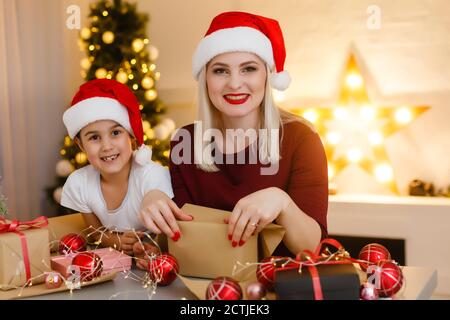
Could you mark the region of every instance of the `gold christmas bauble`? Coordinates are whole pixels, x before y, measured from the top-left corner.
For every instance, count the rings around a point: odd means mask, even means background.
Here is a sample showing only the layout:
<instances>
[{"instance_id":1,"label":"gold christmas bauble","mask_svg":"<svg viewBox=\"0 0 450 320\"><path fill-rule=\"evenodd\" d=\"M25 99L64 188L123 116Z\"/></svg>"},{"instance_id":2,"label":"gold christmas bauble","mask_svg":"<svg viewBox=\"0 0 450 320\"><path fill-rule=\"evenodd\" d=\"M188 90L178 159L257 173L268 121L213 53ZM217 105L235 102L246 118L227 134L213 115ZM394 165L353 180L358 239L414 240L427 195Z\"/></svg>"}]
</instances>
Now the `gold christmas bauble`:
<instances>
[{"instance_id":1,"label":"gold christmas bauble","mask_svg":"<svg viewBox=\"0 0 450 320\"><path fill-rule=\"evenodd\" d=\"M116 76L116 80L119 82L124 84L127 83L128 79L127 73L123 71L119 71Z\"/></svg>"},{"instance_id":2,"label":"gold christmas bauble","mask_svg":"<svg viewBox=\"0 0 450 320\"><path fill-rule=\"evenodd\" d=\"M145 45L142 39L136 38L138 39L134 39L132 43L132 47L135 52L139 52L142 51Z\"/></svg>"},{"instance_id":3,"label":"gold christmas bauble","mask_svg":"<svg viewBox=\"0 0 450 320\"><path fill-rule=\"evenodd\" d=\"M154 85L154 81L151 77L147 76L145 76L142 80L141 84L144 89L151 89Z\"/></svg>"},{"instance_id":4,"label":"gold christmas bauble","mask_svg":"<svg viewBox=\"0 0 450 320\"><path fill-rule=\"evenodd\" d=\"M91 36L91 30L88 28L86 27L81 29L80 34L81 38L85 40L89 39Z\"/></svg>"},{"instance_id":5,"label":"gold christmas bauble","mask_svg":"<svg viewBox=\"0 0 450 320\"><path fill-rule=\"evenodd\" d=\"M109 44L113 43L115 38L114 33L110 31L107 31L103 33L102 38L102 39L105 44Z\"/></svg>"},{"instance_id":6,"label":"gold christmas bauble","mask_svg":"<svg viewBox=\"0 0 450 320\"><path fill-rule=\"evenodd\" d=\"M91 66L91 61L87 58L85 58L80 61L80 65L84 70L88 70Z\"/></svg>"},{"instance_id":7,"label":"gold christmas bauble","mask_svg":"<svg viewBox=\"0 0 450 320\"><path fill-rule=\"evenodd\" d=\"M95 75L97 79L102 79L106 78L107 74L107 70L104 68L100 68L96 70Z\"/></svg>"},{"instance_id":8,"label":"gold christmas bauble","mask_svg":"<svg viewBox=\"0 0 450 320\"><path fill-rule=\"evenodd\" d=\"M155 100L157 96L157 92L155 90L151 89L150 90L146 90L145 95L146 100L151 101Z\"/></svg>"}]
</instances>

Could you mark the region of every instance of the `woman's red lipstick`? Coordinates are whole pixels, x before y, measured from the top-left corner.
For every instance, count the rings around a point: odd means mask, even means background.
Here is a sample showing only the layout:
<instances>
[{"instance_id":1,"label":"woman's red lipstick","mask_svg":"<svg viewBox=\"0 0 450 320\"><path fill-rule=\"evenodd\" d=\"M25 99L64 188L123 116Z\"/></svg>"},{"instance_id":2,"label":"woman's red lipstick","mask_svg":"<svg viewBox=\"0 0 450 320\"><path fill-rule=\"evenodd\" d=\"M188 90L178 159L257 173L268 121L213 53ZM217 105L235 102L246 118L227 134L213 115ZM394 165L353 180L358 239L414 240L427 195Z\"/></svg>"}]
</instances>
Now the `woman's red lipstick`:
<instances>
[{"instance_id":1,"label":"woman's red lipstick","mask_svg":"<svg viewBox=\"0 0 450 320\"><path fill-rule=\"evenodd\" d=\"M223 96L226 101L231 104L236 105L242 104L246 102L250 96L249 94L245 94L239 93L237 94L228 94Z\"/></svg>"}]
</instances>

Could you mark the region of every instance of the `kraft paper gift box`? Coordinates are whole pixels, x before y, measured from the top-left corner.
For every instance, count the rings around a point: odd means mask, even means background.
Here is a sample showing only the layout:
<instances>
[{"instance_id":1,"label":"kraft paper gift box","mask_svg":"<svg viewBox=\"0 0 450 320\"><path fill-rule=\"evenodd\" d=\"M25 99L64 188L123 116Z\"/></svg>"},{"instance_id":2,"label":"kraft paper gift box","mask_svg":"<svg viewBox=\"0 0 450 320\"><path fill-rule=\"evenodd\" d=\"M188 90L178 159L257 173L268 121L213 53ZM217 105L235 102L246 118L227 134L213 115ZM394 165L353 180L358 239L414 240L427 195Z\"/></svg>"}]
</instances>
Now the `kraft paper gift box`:
<instances>
[{"instance_id":1,"label":"kraft paper gift box","mask_svg":"<svg viewBox=\"0 0 450 320\"><path fill-rule=\"evenodd\" d=\"M320 281L320 285L324 300L359 300L360 279L356 267L351 263L345 264L322 264L316 266ZM314 292L312 278L308 266L303 266L300 274L298 268L283 270L279 269L275 271L275 283L274 287L277 299L284 300L314 300Z\"/></svg>"},{"instance_id":2,"label":"kraft paper gift box","mask_svg":"<svg viewBox=\"0 0 450 320\"><path fill-rule=\"evenodd\" d=\"M101 275L103 276L115 271L119 272L123 271L127 271L131 269L132 261L131 257L112 248L102 248L100 249L90 250L90 252L94 252L101 258L102 264L102 271ZM51 257L51 266L52 270L57 271L66 278L67 278L71 275L70 271L71 271L70 267L72 262L73 257L75 257L78 253L72 253L70 254Z\"/></svg>"},{"instance_id":3,"label":"kraft paper gift box","mask_svg":"<svg viewBox=\"0 0 450 320\"><path fill-rule=\"evenodd\" d=\"M7 290L23 286L27 283L23 250L20 235L14 232L7 232L5 233L0 233L0 289ZM50 263L49 232L47 228L34 228L21 231L25 235L28 252L31 277L31 284L43 283L45 272L49 271Z\"/></svg>"},{"instance_id":4,"label":"kraft paper gift box","mask_svg":"<svg viewBox=\"0 0 450 320\"><path fill-rule=\"evenodd\" d=\"M178 221L182 236L177 242L167 239L169 253L173 255L177 260L179 265L179 274L185 276L213 279L220 276L228 276L233 277L237 280L244 279L248 273L256 271L254 267L246 273L238 274L233 274L233 270L237 262L244 264L259 262L263 257L270 256L282 240L285 231L283 227L274 224L270 224L257 236L252 236L243 246L232 247L231 243L228 239L228 225L223 222L224 218L230 216L231 212L189 204L185 204L182 208L183 212L192 215L195 219L191 221Z\"/></svg>"}]
</instances>

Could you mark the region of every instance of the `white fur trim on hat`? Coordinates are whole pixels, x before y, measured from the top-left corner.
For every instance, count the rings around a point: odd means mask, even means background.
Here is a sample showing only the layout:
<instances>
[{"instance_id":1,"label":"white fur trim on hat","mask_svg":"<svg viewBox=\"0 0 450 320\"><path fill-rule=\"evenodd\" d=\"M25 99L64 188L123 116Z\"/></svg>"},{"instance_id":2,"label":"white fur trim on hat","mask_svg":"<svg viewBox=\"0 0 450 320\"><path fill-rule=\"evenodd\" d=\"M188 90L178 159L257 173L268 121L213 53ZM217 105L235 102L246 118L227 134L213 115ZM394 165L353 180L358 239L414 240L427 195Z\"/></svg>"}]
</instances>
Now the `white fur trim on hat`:
<instances>
[{"instance_id":1,"label":"white fur trim on hat","mask_svg":"<svg viewBox=\"0 0 450 320\"><path fill-rule=\"evenodd\" d=\"M202 69L211 59L220 54L228 52L235 52L240 51L253 53L257 55L266 62L270 69L273 69L274 65L272 46L270 41L262 32L250 27L237 27L233 28L222 29L214 32L203 38L197 47L193 57L192 70L194 78L198 79L199 74Z\"/></svg>"},{"instance_id":2,"label":"white fur trim on hat","mask_svg":"<svg viewBox=\"0 0 450 320\"><path fill-rule=\"evenodd\" d=\"M114 99L106 97L93 97L80 101L65 111L63 117L63 121L67 129L69 135L72 139L77 135L79 131L87 125L96 121L103 120L111 120L116 122L126 129L130 133L134 136L130 123L127 109L120 103Z\"/></svg>"},{"instance_id":3,"label":"white fur trim on hat","mask_svg":"<svg viewBox=\"0 0 450 320\"><path fill-rule=\"evenodd\" d=\"M134 158L135 162L141 165L144 165L150 162L151 161L152 153L152 149L147 146L144 144L142 144L134 153Z\"/></svg>"},{"instance_id":4,"label":"white fur trim on hat","mask_svg":"<svg viewBox=\"0 0 450 320\"><path fill-rule=\"evenodd\" d=\"M281 71L283 72L275 73L275 72L270 75L270 83L272 87L280 91L284 91L285 90L289 87L291 80L289 73L286 71Z\"/></svg>"}]
</instances>

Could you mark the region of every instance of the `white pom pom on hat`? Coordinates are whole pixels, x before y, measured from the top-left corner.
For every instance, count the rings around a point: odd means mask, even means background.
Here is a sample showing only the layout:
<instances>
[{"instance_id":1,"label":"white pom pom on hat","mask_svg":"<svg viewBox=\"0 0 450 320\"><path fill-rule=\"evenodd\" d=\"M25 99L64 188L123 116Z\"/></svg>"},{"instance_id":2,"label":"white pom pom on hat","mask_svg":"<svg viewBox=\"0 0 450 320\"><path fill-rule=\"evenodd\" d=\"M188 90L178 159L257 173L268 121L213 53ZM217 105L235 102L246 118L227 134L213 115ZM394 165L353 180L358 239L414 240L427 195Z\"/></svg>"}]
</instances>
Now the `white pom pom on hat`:
<instances>
[{"instance_id":1,"label":"white pom pom on hat","mask_svg":"<svg viewBox=\"0 0 450 320\"><path fill-rule=\"evenodd\" d=\"M202 69L211 59L220 54L228 52L236 52L238 51L254 53L264 60L272 72L270 75L270 83L273 88L282 91L288 88L291 80L288 72L284 70L284 66L286 55L285 46L282 32L280 27L278 21L268 18L244 12L226 12L220 14L214 18L208 30L194 52L192 63L192 70L194 78L197 79Z\"/></svg>"},{"instance_id":2,"label":"white pom pom on hat","mask_svg":"<svg viewBox=\"0 0 450 320\"><path fill-rule=\"evenodd\" d=\"M148 163L151 159L152 155L152 149L147 146L144 144L143 144L138 148L139 149L134 151L134 158L135 162L141 165L144 165Z\"/></svg>"}]
</instances>

